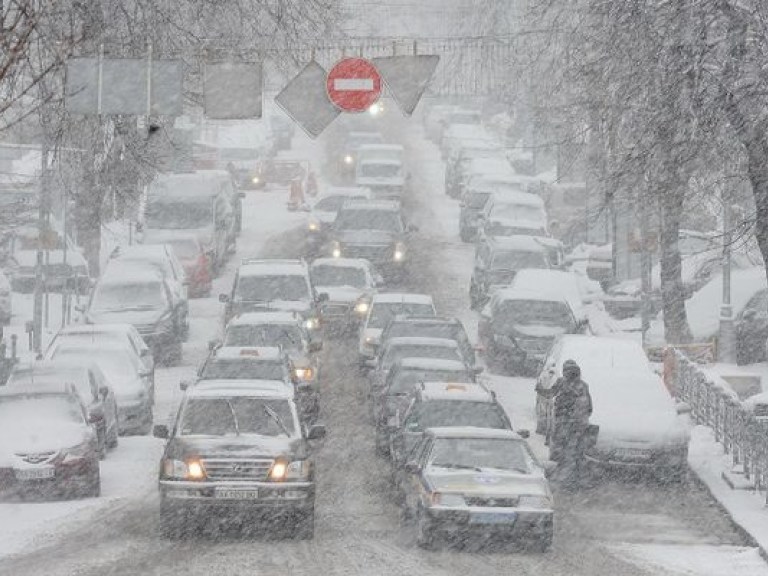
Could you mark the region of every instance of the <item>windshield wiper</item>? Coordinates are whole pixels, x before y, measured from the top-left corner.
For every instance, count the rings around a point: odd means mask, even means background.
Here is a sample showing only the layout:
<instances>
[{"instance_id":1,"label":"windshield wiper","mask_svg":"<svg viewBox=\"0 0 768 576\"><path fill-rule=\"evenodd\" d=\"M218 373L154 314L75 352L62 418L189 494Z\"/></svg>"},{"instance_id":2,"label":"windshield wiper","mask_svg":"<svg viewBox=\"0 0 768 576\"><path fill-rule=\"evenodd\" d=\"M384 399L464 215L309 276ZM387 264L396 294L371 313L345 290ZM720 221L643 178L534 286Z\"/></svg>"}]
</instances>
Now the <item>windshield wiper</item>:
<instances>
[{"instance_id":1,"label":"windshield wiper","mask_svg":"<svg viewBox=\"0 0 768 576\"><path fill-rule=\"evenodd\" d=\"M283 433L288 437L290 437L290 433L280 417L273 408L268 405L264 405L264 410L265 414L275 422L280 428Z\"/></svg>"},{"instance_id":2,"label":"windshield wiper","mask_svg":"<svg viewBox=\"0 0 768 576\"><path fill-rule=\"evenodd\" d=\"M237 436L241 436L240 435L239 423L234 408L229 400L226 400L226 403L229 409L232 416L236 434Z\"/></svg>"},{"instance_id":3,"label":"windshield wiper","mask_svg":"<svg viewBox=\"0 0 768 576\"><path fill-rule=\"evenodd\" d=\"M459 469L472 470L478 472L482 472L481 468L475 466L467 465L452 463L432 463L431 466L443 468L448 469Z\"/></svg>"}]
</instances>

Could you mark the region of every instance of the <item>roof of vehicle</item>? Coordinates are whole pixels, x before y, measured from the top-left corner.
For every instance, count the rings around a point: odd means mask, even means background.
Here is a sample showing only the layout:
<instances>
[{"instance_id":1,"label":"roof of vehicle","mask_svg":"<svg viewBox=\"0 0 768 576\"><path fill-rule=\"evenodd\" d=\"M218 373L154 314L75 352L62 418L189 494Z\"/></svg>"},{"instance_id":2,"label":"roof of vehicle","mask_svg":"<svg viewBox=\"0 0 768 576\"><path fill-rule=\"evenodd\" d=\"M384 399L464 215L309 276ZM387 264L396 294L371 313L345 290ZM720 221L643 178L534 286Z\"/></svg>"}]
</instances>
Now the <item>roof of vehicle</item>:
<instances>
[{"instance_id":1,"label":"roof of vehicle","mask_svg":"<svg viewBox=\"0 0 768 576\"><path fill-rule=\"evenodd\" d=\"M126 334L131 332L136 329L131 324L124 324L115 323L111 324L95 324L69 325L64 327L59 330L58 335L86 335L104 333L115 333Z\"/></svg>"},{"instance_id":2,"label":"roof of vehicle","mask_svg":"<svg viewBox=\"0 0 768 576\"><path fill-rule=\"evenodd\" d=\"M453 317L437 316L399 314L394 316L390 321L390 323L422 323L434 325L437 324L461 325L461 321L457 318Z\"/></svg>"},{"instance_id":3,"label":"roof of vehicle","mask_svg":"<svg viewBox=\"0 0 768 576\"><path fill-rule=\"evenodd\" d=\"M377 137L383 140L383 136L380 132L376 131L350 131L347 136L348 139L357 138L364 138Z\"/></svg>"},{"instance_id":4,"label":"roof of vehicle","mask_svg":"<svg viewBox=\"0 0 768 576\"><path fill-rule=\"evenodd\" d=\"M455 340L446 338L424 337L395 337L387 340L386 346L390 348L396 346L427 346L451 348L458 348L458 344Z\"/></svg>"},{"instance_id":5,"label":"roof of vehicle","mask_svg":"<svg viewBox=\"0 0 768 576\"><path fill-rule=\"evenodd\" d=\"M40 395L76 395L76 393L70 385L65 383L58 384L46 383L48 384L35 385L33 389L25 386L0 386L0 397L24 396L29 394Z\"/></svg>"},{"instance_id":6,"label":"roof of vehicle","mask_svg":"<svg viewBox=\"0 0 768 576\"><path fill-rule=\"evenodd\" d=\"M155 282L160 283L164 281L162 274L156 267L138 262L131 261L114 267L108 267L97 282L102 285L107 284L147 284Z\"/></svg>"},{"instance_id":7,"label":"roof of vehicle","mask_svg":"<svg viewBox=\"0 0 768 576\"><path fill-rule=\"evenodd\" d=\"M342 196L347 197L360 197L369 198L373 195L371 191L368 187L358 186L351 186L349 187L330 187L326 188L325 192L320 195L320 199L328 197Z\"/></svg>"},{"instance_id":8,"label":"roof of vehicle","mask_svg":"<svg viewBox=\"0 0 768 576\"><path fill-rule=\"evenodd\" d=\"M512 287L503 287L495 291L493 296L495 300L520 300L550 302L560 302L565 304L570 308L572 308L571 304L565 295L562 291L558 291L556 287L543 287L540 289L523 289Z\"/></svg>"},{"instance_id":9,"label":"roof of vehicle","mask_svg":"<svg viewBox=\"0 0 768 576\"><path fill-rule=\"evenodd\" d=\"M238 271L239 276L264 276L287 275L307 275L307 264L302 260L270 259L245 259L241 264Z\"/></svg>"},{"instance_id":10,"label":"roof of vehicle","mask_svg":"<svg viewBox=\"0 0 768 576\"><path fill-rule=\"evenodd\" d=\"M272 324L293 324L298 325L301 319L292 312L248 312L239 315L230 320L228 326L249 325Z\"/></svg>"},{"instance_id":11,"label":"roof of vehicle","mask_svg":"<svg viewBox=\"0 0 768 576\"><path fill-rule=\"evenodd\" d=\"M640 367L649 367L647 357L641 344L634 339L605 336L596 336L577 334L569 334L558 337L557 342L559 348L565 356L564 360L572 359L586 368L594 363L600 365L600 370L613 366L617 368L629 368L636 369Z\"/></svg>"},{"instance_id":12,"label":"roof of vehicle","mask_svg":"<svg viewBox=\"0 0 768 576\"><path fill-rule=\"evenodd\" d=\"M313 261L310 268L314 268L316 266L328 266L342 268L356 268L366 270L370 268L370 264L368 260L359 258L318 258Z\"/></svg>"},{"instance_id":13,"label":"roof of vehicle","mask_svg":"<svg viewBox=\"0 0 768 576\"><path fill-rule=\"evenodd\" d=\"M535 237L526 235L513 235L511 236L496 236L488 237L484 240L492 250L507 251L533 251L540 252L546 249Z\"/></svg>"},{"instance_id":14,"label":"roof of vehicle","mask_svg":"<svg viewBox=\"0 0 768 576\"><path fill-rule=\"evenodd\" d=\"M481 157L471 159L469 170L470 172L482 174L493 173L507 173L514 174L514 169L513 168L506 158L492 156L494 157Z\"/></svg>"},{"instance_id":15,"label":"roof of vehicle","mask_svg":"<svg viewBox=\"0 0 768 576\"><path fill-rule=\"evenodd\" d=\"M22 266L36 266L37 260L37 250L33 249L23 249L14 251L11 257L15 262ZM77 267L87 267L87 263L83 255L77 250L67 249L67 261L70 266ZM64 251L60 249L47 250L48 264L53 265L62 264L64 260Z\"/></svg>"},{"instance_id":16,"label":"roof of vehicle","mask_svg":"<svg viewBox=\"0 0 768 576\"><path fill-rule=\"evenodd\" d=\"M187 389L187 397L194 398L215 398L236 396L241 397L259 397L289 399L294 397L294 390L283 381L269 380L244 380L202 380Z\"/></svg>"},{"instance_id":17,"label":"roof of vehicle","mask_svg":"<svg viewBox=\"0 0 768 576\"><path fill-rule=\"evenodd\" d=\"M76 362L65 360L56 359L54 360L48 360L36 361L32 363L21 364L14 368L13 373L27 373L31 372L37 374L47 374L65 372L76 372L87 373L92 365L85 365L81 362Z\"/></svg>"},{"instance_id":18,"label":"roof of vehicle","mask_svg":"<svg viewBox=\"0 0 768 576\"><path fill-rule=\"evenodd\" d=\"M393 370L401 369L406 370L441 371L468 371L467 366L462 362L458 360L425 358L421 357L404 358L395 363Z\"/></svg>"},{"instance_id":19,"label":"roof of vehicle","mask_svg":"<svg viewBox=\"0 0 768 576\"><path fill-rule=\"evenodd\" d=\"M379 293L374 295L372 299L372 304L383 303L407 303L418 304L433 305L433 301L431 295L411 293L393 293Z\"/></svg>"},{"instance_id":20,"label":"roof of vehicle","mask_svg":"<svg viewBox=\"0 0 768 576\"><path fill-rule=\"evenodd\" d=\"M495 395L483 386L479 384L467 383L439 382L425 382L417 386L417 396L423 401L453 401L476 402L491 403L495 402Z\"/></svg>"},{"instance_id":21,"label":"roof of vehicle","mask_svg":"<svg viewBox=\"0 0 768 576\"><path fill-rule=\"evenodd\" d=\"M436 438L465 438L496 439L523 440L520 435L511 430L490 428L484 428L464 426L465 427L440 427L430 428L425 431L426 435Z\"/></svg>"},{"instance_id":22,"label":"roof of vehicle","mask_svg":"<svg viewBox=\"0 0 768 576\"><path fill-rule=\"evenodd\" d=\"M360 160L361 165L371 164L382 165L388 165L401 166L403 162L399 159L387 157L366 157Z\"/></svg>"},{"instance_id":23,"label":"roof of vehicle","mask_svg":"<svg viewBox=\"0 0 768 576\"><path fill-rule=\"evenodd\" d=\"M499 143L492 140L471 140L459 144L459 154L463 154L470 151L493 151L497 150L501 153L503 153L503 148Z\"/></svg>"},{"instance_id":24,"label":"roof of vehicle","mask_svg":"<svg viewBox=\"0 0 768 576\"><path fill-rule=\"evenodd\" d=\"M444 134L444 137L448 138L471 139L479 139L492 140L490 134L481 126L477 124L451 124L446 127Z\"/></svg>"},{"instance_id":25,"label":"roof of vehicle","mask_svg":"<svg viewBox=\"0 0 768 576\"><path fill-rule=\"evenodd\" d=\"M494 205L526 205L540 207L544 207L544 202L540 196L530 192L520 191L515 190L502 192L494 191L493 195Z\"/></svg>"},{"instance_id":26,"label":"roof of vehicle","mask_svg":"<svg viewBox=\"0 0 768 576\"><path fill-rule=\"evenodd\" d=\"M377 200L355 199L350 199L345 202L342 207L342 210L373 210L400 211L401 207L400 202L392 200Z\"/></svg>"},{"instance_id":27,"label":"roof of vehicle","mask_svg":"<svg viewBox=\"0 0 768 576\"><path fill-rule=\"evenodd\" d=\"M272 360L276 359L283 360L283 353L279 347L250 347L228 346L223 346L215 351L214 359L240 360L245 361L251 361L255 359L262 360Z\"/></svg>"},{"instance_id":28,"label":"roof of vehicle","mask_svg":"<svg viewBox=\"0 0 768 576\"><path fill-rule=\"evenodd\" d=\"M150 191L154 185L170 181L174 182L197 181L197 182L204 181L210 182L211 186L210 188L185 187L181 186L170 187L163 189L162 195L156 195L150 194L150 199L161 201L168 198L173 198L174 200L193 199L212 197L218 194L220 190L215 184L219 182L231 181L231 176L226 170L199 170L191 172L158 174L150 185Z\"/></svg>"}]
</instances>

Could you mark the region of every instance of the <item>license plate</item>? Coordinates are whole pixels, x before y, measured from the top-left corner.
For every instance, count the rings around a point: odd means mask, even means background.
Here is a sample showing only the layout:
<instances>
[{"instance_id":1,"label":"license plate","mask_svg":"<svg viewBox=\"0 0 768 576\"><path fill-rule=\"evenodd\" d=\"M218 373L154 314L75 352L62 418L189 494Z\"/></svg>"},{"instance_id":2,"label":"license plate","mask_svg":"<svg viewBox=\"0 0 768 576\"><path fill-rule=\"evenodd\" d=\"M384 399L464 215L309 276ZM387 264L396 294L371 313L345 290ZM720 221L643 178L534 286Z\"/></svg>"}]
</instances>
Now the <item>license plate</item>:
<instances>
[{"instance_id":1,"label":"license plate","mask_svg":"<svg viewBox=\"0 0 768 576\"><path fill-rule=\"evenodd\" d=\"M484 514L472 514L470 517L470 524L477 524L494 525L503 524L513 524L515 520L515 514L486 513Z\"/></svg>"},{"instance_id":2,"label":"license plate","mask_svg":"<svg viewBox=\"0 0 768 576\"><path fill-rule=\"evenodd\" d=\"M243 490L225 489L215 490L215 498L238 500L249 500L258 499L258 490Z\"/></svg>"},{"instance_id":3,"label":"license plate","mask_svg":"<svg viewBox=\"0 0 768 576\"><path fill-rule=\"evenodd\" d=\"M22 481L44 479L53 478L55 474L55 469L52 467L39 467L41 468L17 469L14 472L16 479Z\"/></svg>"}]
</instances>

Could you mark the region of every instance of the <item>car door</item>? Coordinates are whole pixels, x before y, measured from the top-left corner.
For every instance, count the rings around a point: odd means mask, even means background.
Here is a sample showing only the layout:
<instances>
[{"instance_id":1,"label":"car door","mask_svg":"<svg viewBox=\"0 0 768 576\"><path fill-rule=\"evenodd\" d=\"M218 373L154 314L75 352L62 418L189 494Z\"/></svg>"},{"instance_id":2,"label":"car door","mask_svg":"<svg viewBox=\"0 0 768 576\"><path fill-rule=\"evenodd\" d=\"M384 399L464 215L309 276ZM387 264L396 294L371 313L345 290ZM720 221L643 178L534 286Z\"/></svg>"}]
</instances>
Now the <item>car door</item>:
<instances>
[{"instance_id":1,"label":"car door","mask_svg":"<svg viewBox=\"0 0 768 576\"><path fill-rule=\"evenodd\" d=\"M416 512L423 492L422 474L426 463L426 459L432 444L431 439L424 437L406 454L402 466L397 470L399 488L403 496L403 504L406 510L406 514L412 517ZM410 471L405 469L405 463L417 463L418 471Z\"/></svg>"}]
</instances>

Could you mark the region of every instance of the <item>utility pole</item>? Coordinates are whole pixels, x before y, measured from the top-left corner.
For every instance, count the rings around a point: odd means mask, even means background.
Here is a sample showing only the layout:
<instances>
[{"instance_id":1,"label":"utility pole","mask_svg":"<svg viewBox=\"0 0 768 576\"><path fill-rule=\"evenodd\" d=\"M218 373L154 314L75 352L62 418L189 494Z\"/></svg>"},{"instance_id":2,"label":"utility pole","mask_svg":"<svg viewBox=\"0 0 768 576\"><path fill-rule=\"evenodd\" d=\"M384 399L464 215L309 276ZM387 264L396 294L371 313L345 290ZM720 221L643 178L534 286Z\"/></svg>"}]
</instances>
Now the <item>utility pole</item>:
<instances>
[{"instance_id":1,"label":"utility pole","mask_svg":"<svg viewBox=\"0 0 768 576\"><path fill-rule=\"evenodd\" d=\"M730 196L723 187L721 194L721 200L723 207L722 218L723 226L722 281L722 303L720 308L719 329L719 335L717 349L717 358L719 362L732 363L736 362L735 326L731 301L731 247L732 239L731 224L732 216L731 211Z\"/></svg>"},{"instance_id":2,"label":"utility pole","mask_svg":"<svg viewBox=\"0 0 768 576\"><path fill-rule=\"evenodd\" d=\"M33 351L38 355L42 351L44 281L44 247L49 235L50 206L51 198L50 191L49 156L51 151L48 135L47 114L42 110L41 115L41 121L43 137L41 147L41 166L39 200L38 229L37 249L34 298L33 303Z\"/></svg>"}]
</instances>

